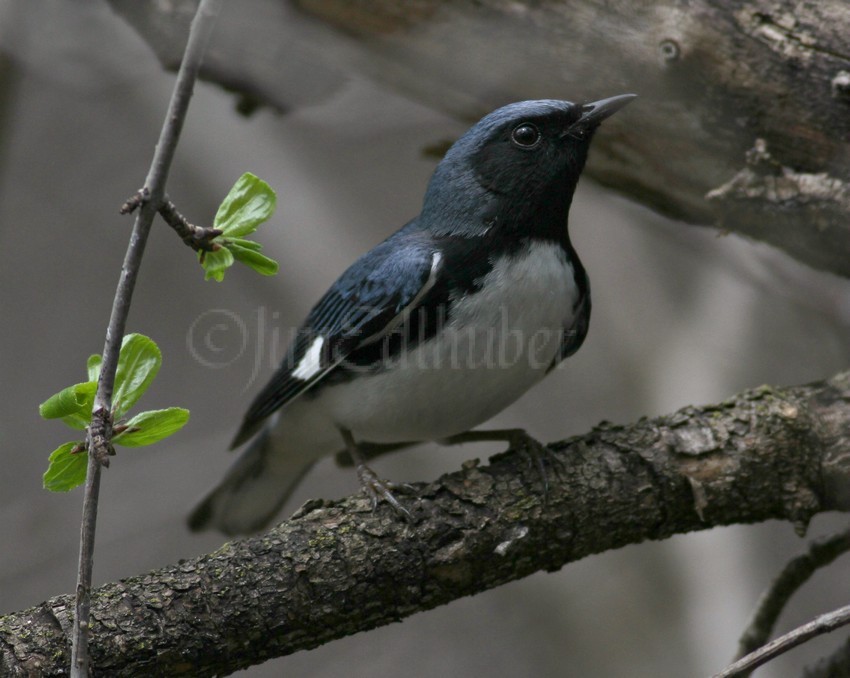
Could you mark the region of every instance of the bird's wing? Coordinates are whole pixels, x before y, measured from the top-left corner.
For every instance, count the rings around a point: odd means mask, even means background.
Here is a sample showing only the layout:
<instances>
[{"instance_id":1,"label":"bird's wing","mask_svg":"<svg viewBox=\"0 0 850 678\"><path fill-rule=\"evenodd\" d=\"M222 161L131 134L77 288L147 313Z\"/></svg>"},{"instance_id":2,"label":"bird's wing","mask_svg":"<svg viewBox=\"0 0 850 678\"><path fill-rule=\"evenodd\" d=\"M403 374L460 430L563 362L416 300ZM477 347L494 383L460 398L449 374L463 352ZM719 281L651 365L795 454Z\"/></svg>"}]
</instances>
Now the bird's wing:
<instances>
[{"instance_id":1,"label":"bird's wing","mask_svg":"<svg viewBox=\"0 0 850 678\"><path fill-rule=\"evenodd\" d=\"M555 368L560 362L574 354L582 345L588 332L591 304L589 291L585 283L584 289L580 289L580 297L573 309L573 320L570 325L564 327L559 350L548 369L547 373Z\"/></svg>"},{"instance_id":2,"label":"bird's wing","mask_svg":"<svg viewBox=\"0 0 850 678\"><path fill-rule=\"evenodd\" d=\"M300 395L320 381L359 347L377 340L393 331L422 300L438 279L441 268L441 255L423 234L402 232L384 242L362 257L348 269L314 307L289 349L286 360L252 403L230 448L237 447L254 435L268 416Z\"/></svg>"}]
</instances>

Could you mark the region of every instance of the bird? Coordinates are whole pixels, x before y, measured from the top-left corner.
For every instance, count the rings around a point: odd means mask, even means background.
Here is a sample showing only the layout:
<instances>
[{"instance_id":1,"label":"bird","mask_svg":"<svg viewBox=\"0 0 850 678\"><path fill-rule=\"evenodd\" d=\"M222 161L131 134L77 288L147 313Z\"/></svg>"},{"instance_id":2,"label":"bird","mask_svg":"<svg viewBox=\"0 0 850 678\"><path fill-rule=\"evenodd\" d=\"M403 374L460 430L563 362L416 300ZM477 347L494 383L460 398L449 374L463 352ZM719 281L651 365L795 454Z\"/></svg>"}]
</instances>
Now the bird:
<instances>
[{"instance_id":1,"label":"bird","mask_svg":"<svg viewBox=\"0 0 850 678\"><path fill-rule=\"evenodd\" d=\"M250 443L219 484L191 512L187 523L193 532L213 528L231 536L256 532L269 525L304 474L322 457L347 450L373 506L383 498L401 513L411 515L394 494L400 487L380 478L367 463L368 446L404 446L425 441L453 443L474 440L501 440L532 451L543 447L523 429L473 430L507 407L581 346L588 331L591 306L588 276L569 238L568 212L595 133L601 122L634 100L635 94L623 94L586 103L547 99L514 102L485 115L449 148L428 182L420 214L354 262L317 302L296 334L281 365L249 406L230 449Z\"/></svg>"}]
</instances>

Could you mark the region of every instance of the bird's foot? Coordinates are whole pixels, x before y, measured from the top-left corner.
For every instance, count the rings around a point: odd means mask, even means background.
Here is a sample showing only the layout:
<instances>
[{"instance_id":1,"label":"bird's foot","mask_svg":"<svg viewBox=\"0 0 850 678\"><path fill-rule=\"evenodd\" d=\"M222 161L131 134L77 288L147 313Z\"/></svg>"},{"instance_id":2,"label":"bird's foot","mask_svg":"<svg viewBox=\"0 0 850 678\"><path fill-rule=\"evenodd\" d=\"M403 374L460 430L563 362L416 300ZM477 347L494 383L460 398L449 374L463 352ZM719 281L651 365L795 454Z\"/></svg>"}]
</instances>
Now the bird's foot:
<instances>
[{"instance_id":1,"label":"bird's foot","mask_svg":"<svg viewBox=\"0 0 850 678\"><path fill-rule=\"evenodd\" d=\"M405 518L408 522L412 522L413 518L411 514L394 496L393 492L414 492L415 488L405 483L395 483L379 477L374 470L364 463L356 463L356 470L359 481L363 490L371 500L373 512L377 507L378 502L382 499L392 506L394 510Z\"/></svg>"},{"instance_id":2,"label":"bird's foot","mask_svg":"<svg viewBox=\"0 0 850 678\"><path fill-rule=\"evenodd\" d=\"M518 451L526 457L529 467L533 466L537 469L543 488L544 502L548 501L549 489L549 476L547 472L547 465L554 469L557 477L558 469L563 467L563 462L554 454L550 448L533 437L522 429L514 429L512 437L509 442L510 448Z\"/></svg>"},{"instance_id":3,"label":"bird's foot","mask_svg":"<svg viewBox=\"0 0 850 678\"><path fill-rule=\"evenodd\" d=\"M380 478L366 462L366 457L360 447L354 440L350 430L340 429L343 438L348 452L355 466L358 479L363 490L371 500L373 512L377 507L378 502L382 499L392 506L394 510L409 522L413 522L412 515L396 498L392 492L414 492L415 488L408 484L399 484Z\"/></svg>"},{"instance_id":4,"label":"bird's foot","mask_svg":"<svg viewBox=\"0 0 850 678\"><path fill-rule=\"evenodd\" d=\"M554 455L549 447L535 439L522 428L484 431L470 431L453 436L441 442L450 445L460 444L470 442L506 441L511 449L516 450L526 457L529 467L534 466L538 471L543 488L544 501L548 501L549 485L549 479L546 466L550 465L556 469L563 466L563 462Z\"/></svg>"}]
</instances>

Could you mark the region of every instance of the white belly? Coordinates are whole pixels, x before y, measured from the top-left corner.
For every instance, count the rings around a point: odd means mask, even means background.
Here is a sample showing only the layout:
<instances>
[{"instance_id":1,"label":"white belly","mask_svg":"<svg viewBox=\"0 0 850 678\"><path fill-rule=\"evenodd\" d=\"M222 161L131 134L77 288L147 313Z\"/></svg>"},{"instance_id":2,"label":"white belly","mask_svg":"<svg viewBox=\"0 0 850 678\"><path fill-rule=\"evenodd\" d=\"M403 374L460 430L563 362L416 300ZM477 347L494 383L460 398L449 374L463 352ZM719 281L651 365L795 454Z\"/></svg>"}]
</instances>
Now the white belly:
<instances>
[{"instance_id":1,"label":"white belly","mask_svg":"<svg viewBox=\"0 0 850 678\"><path fill-rule=\"evenodd\" d=\"M560 348L564 328L572 324L572 309L578 295L571 266L567 263L562 248L553 244L534 244L519 258L499 260L484 280L480 291L455 301L451 319L436 337L395 358L392 369L324 389L310 405L323 411L334 426L349 429L358 441L389 442L441 439L473 428L500 412L542 378Z\"/></svg>"}]
</instances>

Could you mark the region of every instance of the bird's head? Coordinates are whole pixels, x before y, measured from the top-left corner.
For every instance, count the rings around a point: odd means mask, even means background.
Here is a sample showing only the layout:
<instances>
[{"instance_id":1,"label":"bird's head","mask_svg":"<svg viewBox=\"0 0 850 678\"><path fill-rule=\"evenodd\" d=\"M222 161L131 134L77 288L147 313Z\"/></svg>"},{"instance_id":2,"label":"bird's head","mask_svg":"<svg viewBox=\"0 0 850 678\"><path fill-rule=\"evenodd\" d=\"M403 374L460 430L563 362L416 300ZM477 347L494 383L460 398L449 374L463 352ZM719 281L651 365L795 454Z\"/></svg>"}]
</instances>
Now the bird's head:
<instances>
[{"instance_id":1,"label":"bird's head","mask_svg":"<svg viewBox=\"0 0 850 678\"><path fill-rule=\"evenodd\" d=\"M435 172L426 195L425 208L434 207L445 215L456 217L445 227L452 232L474 231L482 227L481 219L490 224L493 216L505 223L529 217L544 209L557 219L562 211L564 220L587 155L592 136L602 121L622 108L636 97L632 93L583 104L557 100L538 100L513 103L493 111L468 130L449 150Z\"/></svg>"}]
</instances>

